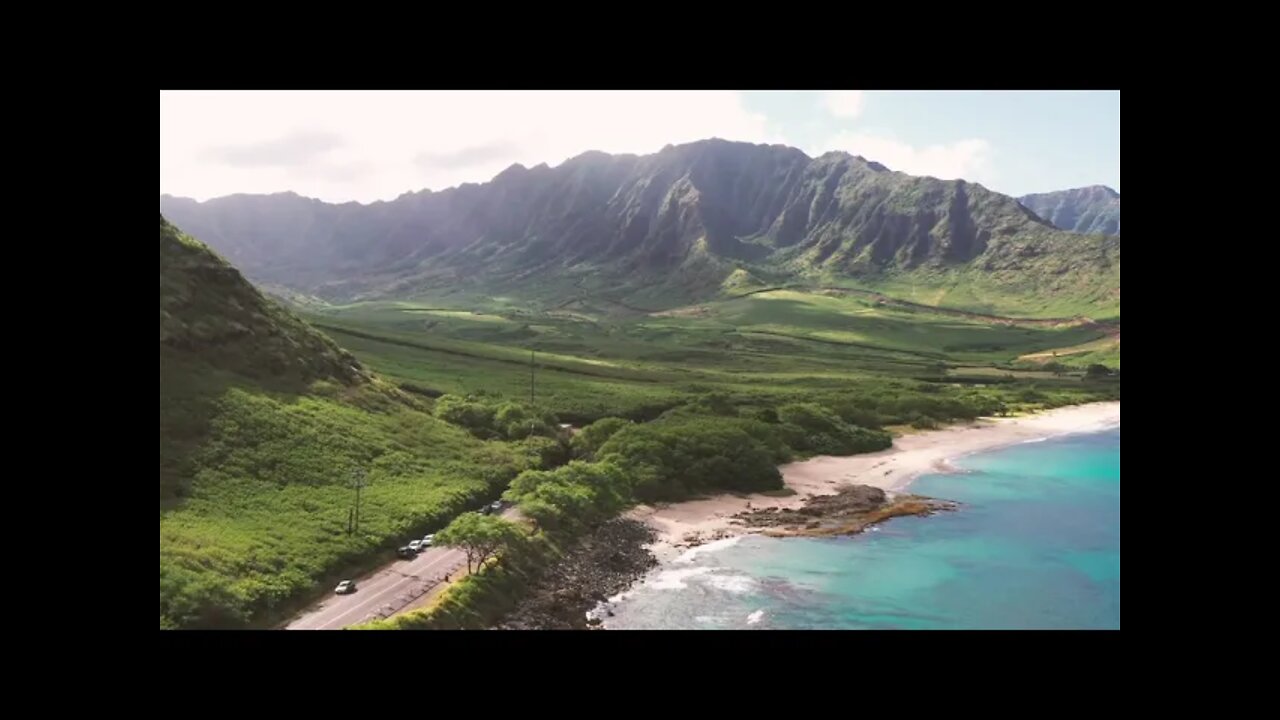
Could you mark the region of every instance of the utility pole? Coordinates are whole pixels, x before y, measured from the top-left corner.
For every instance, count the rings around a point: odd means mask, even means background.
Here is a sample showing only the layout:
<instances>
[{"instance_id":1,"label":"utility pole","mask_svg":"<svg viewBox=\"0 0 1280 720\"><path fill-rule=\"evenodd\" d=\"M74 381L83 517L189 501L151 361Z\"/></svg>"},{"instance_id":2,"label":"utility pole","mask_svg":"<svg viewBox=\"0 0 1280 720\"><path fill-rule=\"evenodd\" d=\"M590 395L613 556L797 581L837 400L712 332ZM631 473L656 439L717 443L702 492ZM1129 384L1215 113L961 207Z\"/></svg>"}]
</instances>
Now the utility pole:
<instances>
[{"instance_id":1,"label":"utility pole","mask_svg":"<svg viewBox=\"0 0 1280 720\"><path fill-rule=\"evenodd\" d=\"M351 484L355 491L354 526L353 532L358 532L359 524L360 493L362 488L366 485L366 472L360 468L355 468L351 474Z\"/></svg>"},{"instance_id":2,"label":"utility pole","mask_svg":"<svg viewBox=\"0 0 1280 720\"><path fill-rule=\"evenodd\" d=\"M535 352L533 348L531 348L530 353L530 402L531 410L535 400L535 375L534 356Z\"/></svg>"}]
</instances>

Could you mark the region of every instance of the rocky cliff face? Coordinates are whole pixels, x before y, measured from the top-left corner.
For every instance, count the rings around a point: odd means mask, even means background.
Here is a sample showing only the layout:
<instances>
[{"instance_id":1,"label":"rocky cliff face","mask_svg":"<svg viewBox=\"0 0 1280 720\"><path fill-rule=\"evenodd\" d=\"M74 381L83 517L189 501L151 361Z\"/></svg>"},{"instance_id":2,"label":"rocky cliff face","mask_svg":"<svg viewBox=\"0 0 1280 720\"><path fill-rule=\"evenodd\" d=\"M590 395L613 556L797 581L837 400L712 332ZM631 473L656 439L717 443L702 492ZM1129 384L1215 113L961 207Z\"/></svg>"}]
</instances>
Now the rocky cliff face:
<instances>
[{"instance_id":1,"label":"rocky cliff face","mask_svg":"<svg viewBox=\"0 0 1280 720\"><path fill-rule=\"evenodd\" d=\"M1015 200L968 182L910 176L841 152L811 158L793 148L711 140L666 148L646 157L585 153L554 168L513 166L485 184L407 194L388 203L332 205L291 194L225 197L202 203L162 195L161 211L212 245L257 280L333 296L409 294L422 287L455 281L502 287L584 273L631 282L676 284L691 295L714 293L739 268L774 280L808 276L851 277L1008 264L1010 254L1023 259L1029 273L1037 270L1024 260L1044 254L1062 259L1054 271L1105 272L1118 263L1119 239L1083 238L1060 232Z\"/></svg>"}]
</instances>

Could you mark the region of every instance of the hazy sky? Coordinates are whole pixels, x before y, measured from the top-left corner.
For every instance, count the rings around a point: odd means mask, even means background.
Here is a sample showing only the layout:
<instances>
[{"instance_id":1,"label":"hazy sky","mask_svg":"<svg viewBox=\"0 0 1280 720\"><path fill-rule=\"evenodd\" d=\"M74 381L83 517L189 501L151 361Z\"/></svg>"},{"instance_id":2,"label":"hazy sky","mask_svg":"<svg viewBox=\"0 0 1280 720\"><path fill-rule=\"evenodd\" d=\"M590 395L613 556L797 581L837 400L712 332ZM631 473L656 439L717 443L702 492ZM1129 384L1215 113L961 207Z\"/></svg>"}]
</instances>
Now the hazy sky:
<instances>
[{"instance_id":1,"label":"hazy sky","mask_svg":"<svg viewBox=\"0 0 1280 720\"><path fill-rule=\"evenodd\" d=\"M675 144L710 138L795 145L814 157L828 150L843 150L912 174L966 179L1013 196L1103 183L1120 191L1120 92L1038 91L816 91L742 92L720 91L399 91L247 91L243 92L161 91L160 96L160 192L203 199L229 194L291 191L332 202L388 200L408 191L486 181L513 163L555 165L586 150L644 154Z\"/></svg>"}]
</instances>

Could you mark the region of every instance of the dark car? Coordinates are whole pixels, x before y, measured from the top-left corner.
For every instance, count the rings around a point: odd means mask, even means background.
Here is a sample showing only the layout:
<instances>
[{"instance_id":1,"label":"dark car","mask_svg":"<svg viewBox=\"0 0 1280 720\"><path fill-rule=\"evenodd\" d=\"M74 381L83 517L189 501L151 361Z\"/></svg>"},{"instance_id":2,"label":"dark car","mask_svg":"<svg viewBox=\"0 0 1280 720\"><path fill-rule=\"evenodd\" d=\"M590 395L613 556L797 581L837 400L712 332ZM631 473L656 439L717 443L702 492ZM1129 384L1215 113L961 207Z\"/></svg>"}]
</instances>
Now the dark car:
<instances>
[{"instance_id":1,"label":"dark car","mask_svg":"<svg viewBox=\"0 0 1280 720\"><path fill-rule=\"evenodd\" d=\"M398 557L405 559L411 559L417 556L414 549L406 545L397 549L396 553Z\"/></svg>"}]
</instances>

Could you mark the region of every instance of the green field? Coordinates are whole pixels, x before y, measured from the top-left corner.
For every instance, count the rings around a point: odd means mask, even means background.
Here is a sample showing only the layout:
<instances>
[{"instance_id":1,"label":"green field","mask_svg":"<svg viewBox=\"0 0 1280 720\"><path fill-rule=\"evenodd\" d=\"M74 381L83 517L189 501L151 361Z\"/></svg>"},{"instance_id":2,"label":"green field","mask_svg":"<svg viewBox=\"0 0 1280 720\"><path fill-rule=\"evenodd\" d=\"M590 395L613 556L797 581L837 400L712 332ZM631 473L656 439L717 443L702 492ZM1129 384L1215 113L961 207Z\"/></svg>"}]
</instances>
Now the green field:
<instances>
[{"instance_id":1,"label":"green field","mask_svg":"<svg viewBox=\"0 0 1280 720\"><path fill-rule=\"evenodd\" d=\"M684 397L714 389L768 401L913 379L936 379L946 367L952 376L972 374L966 368L1070 388L1079 379L1015 367L1015 361L1028 354L1098 341L1103 333L1088 327L1053 327L991 323L920 309L879 305L868 297L852 294L776 290L657 313L618 312L600 301L582 300L571 311L505 307L492 299L473 311L404 302L369 303L308 309L305 317L384 376L427 395L491 391L527 401L530 394L530 350L534 350L534 399L573 420L589 420L609 414L644 417L654 409L678 404Z\"/></svg>"}]
</instances>

